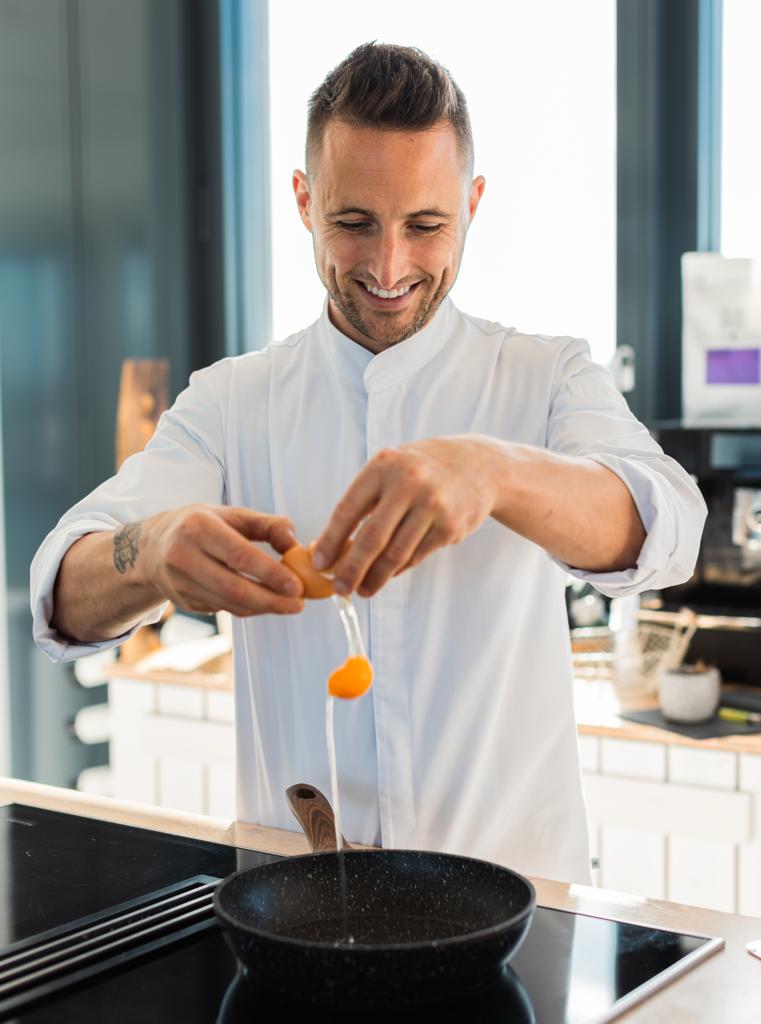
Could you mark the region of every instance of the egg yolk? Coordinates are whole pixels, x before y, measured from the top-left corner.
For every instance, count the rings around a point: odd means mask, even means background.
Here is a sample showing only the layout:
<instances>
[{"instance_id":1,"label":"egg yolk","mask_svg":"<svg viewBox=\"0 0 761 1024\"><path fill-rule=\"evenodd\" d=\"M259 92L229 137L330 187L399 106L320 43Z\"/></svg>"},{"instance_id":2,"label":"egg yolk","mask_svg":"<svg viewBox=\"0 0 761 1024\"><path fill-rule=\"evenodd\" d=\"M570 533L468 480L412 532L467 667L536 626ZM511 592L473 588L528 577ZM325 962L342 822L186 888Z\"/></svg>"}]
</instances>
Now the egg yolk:
<instances>
[{"instance_id":1,"label":"egg yolk","mask_svg":"<svg viewBox=\"0 0 761 1024\"><path fill-rule=\"evenodd\" d=\"M331 696L347 699L352 699L362 696L371 686L373 679L373 669L368 659L362 656L351 656L337 669L330 676L328 682L328 691Z\"/></svg>"}]
</instances>

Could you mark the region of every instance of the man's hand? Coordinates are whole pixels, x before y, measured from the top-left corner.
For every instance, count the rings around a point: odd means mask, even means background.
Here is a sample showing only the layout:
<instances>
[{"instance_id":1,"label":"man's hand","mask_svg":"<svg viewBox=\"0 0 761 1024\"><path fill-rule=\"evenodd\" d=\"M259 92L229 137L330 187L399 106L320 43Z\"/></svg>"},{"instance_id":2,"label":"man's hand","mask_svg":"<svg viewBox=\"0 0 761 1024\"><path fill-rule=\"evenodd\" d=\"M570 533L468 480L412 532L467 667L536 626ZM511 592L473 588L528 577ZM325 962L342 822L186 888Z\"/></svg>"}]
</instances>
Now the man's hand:
<instances>
[{"instance_id":1,"label":"man's hand","mask_svg":"<svg viewBox=\"0 0 761 1024\"><path fill-rule=\"evenodd\" d=\"M63 558L56 580L51 624L60 634L85 644L121 636L142 617L167 599L186 610L207 613L225 609L240 617L266 613L291 614L303 610L302 582L275 558L255 547L252 541L265 541L279 554L295 543L290 521L283 517L267 515L243 508L221 506L193 505L159 514L142 522L129 523L115 531L100 531L83 536L70 547Z\"/></svg>"},{"instance_id":2,"label":"man's hand","mask_svg":"<svg viewBox=\"0 0 761 1024\"><path fill-rule=\"evenodd\" d=\"M331 566L338 557L346 540L359 527L350 549L337 563L334 571L336 592L346 594L355 590L363 597L371 597L393 576L419 563L438 548L458 542L478 527L491 512L495 500L494 451L476 437L451 436L420 441L379 452L361 471L337 505L314 550L313 563L319 570Z\"/></svg>"},{"instance_id":3,"label":"man's hand","mask_svg":"<svg viewBox=\"0 0 761 1024\"><path fill-rule=\"evenodd\" d=\"M591 572L619 572L635 567L647 533L626 484L611 470L589 457L571 457L528 445L504 441L483 435L460 435L412 443L380 453L365 466L336 507L314 550L313 565L322 570L339 557L334 572L337 593L356 591L365 598L373 595L394 575L417 564L438 548L461 540L489 516L566 564ZM359 527L350 549L339 559L343 543Z\"/></svg>"},{"instance_id":4,"label":"man's hand","mask_svg":"<svg viewBox=\"0 0 761 1024\"><path fill-rule=\"evenodd\" d=\"M278 560L253 545L251 541L264 541L281 554L296 543L290 521L284 517L263 514L245 508L195 505L161 514L145 524L143 550L140 554L145 560L144 574L159 596L189 611L208 613L224 610L241 617L266 613L291 614L303 610L303 582Z\"/></svg>"}]
</instances>

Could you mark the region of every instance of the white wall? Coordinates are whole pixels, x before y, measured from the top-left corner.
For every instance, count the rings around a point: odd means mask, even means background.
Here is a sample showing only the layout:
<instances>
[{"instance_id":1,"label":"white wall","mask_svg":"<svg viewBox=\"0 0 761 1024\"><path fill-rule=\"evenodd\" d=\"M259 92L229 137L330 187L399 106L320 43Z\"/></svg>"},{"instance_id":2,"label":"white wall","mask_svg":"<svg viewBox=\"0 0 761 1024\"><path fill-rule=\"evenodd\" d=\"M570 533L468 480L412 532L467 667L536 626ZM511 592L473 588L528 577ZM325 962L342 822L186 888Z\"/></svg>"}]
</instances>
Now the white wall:
<instances>
[{"instance_id":1,"label":"white wall","mask_svg":"<svg viewBox=\"0 0 761 1024\"><path fill-rule=\"evenodd\" d=\"M357 44L375 39L420 47L449 68L468 99L475 139L476 172L486 175L487 189L469 236L460 276L451 296L467 312L533 332L587 336L598 361L607 361L615 347L616 261L616 174L615 3L611 0L587 0L581 5L562 0L510 0L472 7L450 0L387 0L380 7L348 1L269 3L272 158L272 216L275 337L282 337L309 324L320 312L324 293L313 266L311 240L298 218L291 190L292 169L302 167L307 99L328 72Z\"/></svg>"},{"instance_id":2,"label":"white wall","mask_svg":"<svg viewBox=\"0 0 761 1024\"><path fill-rule=\"evenodd\" d=\"M724 255L761 258L761 137L758 130L758 108L761 95L761 63L758 50L761 43L761 3L757 0L724 0L722 79L722 142L721 249Z\"/></svg>"}]
</instances>

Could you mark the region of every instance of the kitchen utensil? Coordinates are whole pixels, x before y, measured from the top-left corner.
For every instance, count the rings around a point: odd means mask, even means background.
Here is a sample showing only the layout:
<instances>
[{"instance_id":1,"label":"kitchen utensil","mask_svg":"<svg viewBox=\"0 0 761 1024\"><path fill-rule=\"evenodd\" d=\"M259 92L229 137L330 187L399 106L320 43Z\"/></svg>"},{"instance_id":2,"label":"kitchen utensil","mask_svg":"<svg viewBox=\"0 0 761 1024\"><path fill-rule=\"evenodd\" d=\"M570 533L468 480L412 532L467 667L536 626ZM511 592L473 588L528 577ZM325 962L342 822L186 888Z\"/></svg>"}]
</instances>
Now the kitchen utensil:
<instances>
[{"instance_id":1,"label":"kitchen utensil","mask_svg":"<svg viewBox=\"0 0 761 1024\"><path fill-rule=\"evenodd\" d=\"M308 1002L349 1006L404 1004L473 987L499 969L520 946L530 924L536 901L530 881L505 867L459 855L409 850L351 850L344 853L348 900L344 916L332 811L326 798L312 786L302 784L289 788L289 802L314 850L332 850L283 860L237 873L222 881L215 894L215 910L229 943L242 963L261 981L292 998L295 994Z\"/></svg>"},{"instance_id":2,"label":"kitchen utensil","mask_svg":"<svg viewBox=\"0 0 761 1024\"><path fill-rule=\"evenodd\" d=\"M684 608L677 612L655 611L640 608L636 613L637 627L631 637L632 649L623 660L621 646L617 641L616 631L608 627L584 627L571 629L571 638L573 665L576 678L608 679L617 685L632 688L632 666L636 665L636 672L639 678L639 690L643 693L655 692L659 670L680 664L699 625L698 617L690 610ZM620 674L622 667L626 668L625 675Z\"/></svg>"},{"instance_id":3,"label":"kitchen utensil","mask_svg":"<svg viewBox=\"0 0 761 1024\"><path fill-rule=\"evenodd\" d=\"M761 723L761 713L731 707L721 706L717 712L719 717L727 721L750 724L757 724Z\"/></svg>"}]
</instances>

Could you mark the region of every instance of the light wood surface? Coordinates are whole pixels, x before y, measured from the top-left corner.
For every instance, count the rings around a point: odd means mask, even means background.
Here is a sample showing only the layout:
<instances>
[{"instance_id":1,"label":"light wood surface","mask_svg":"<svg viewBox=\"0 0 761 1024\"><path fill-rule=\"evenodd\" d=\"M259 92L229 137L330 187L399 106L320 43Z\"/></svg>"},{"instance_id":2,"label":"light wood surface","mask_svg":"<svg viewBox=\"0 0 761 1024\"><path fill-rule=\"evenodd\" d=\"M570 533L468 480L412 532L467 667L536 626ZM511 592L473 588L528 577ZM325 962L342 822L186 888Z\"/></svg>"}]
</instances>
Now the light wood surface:
<instances>
[{"instance_id":1,"label":"light wood surface","mask_svg":"<svg viewBox=\"0 0 761 1024\"><path fill-rule=\"evenodd\" d=\"M704 740L696 740L667 730L622 719L619 714L624 709L657 708L657 699L650 694L621 695L609 681L576 680L574 687L574 700L578 732L584 735L607 736L623 739L687 746L738 753L761 754L761 734L727 736ZM227 691L233 691L232 654L226 654L209 661L194 672L181 672L166 670L142 670L139 663L128 665L117 662L108 668L108 677L116 679L131 679L153 683L165 683Z\"/></svg>"},{"instance_id":2,"label":"light wood surface","mask_svg":"<svg viewBox=\"0 0 761 1024\"><path fill-rule=\"evenodd\" d=\"M658 704L655 695L636 693L626 696L619 691L608 681L575 680L574 689L574 699L578 733L585 735L610 736L616 738L694 747L737 753L761 754L761 733L718 737L713 739L696 740L665 729L626 720L620 717L620 711L656 708ZM758 693L758 689L750 687L751 692Z\"/></svg>"},{"instance_id":3,"label":"light wood surface","mask_svg":"<svg viewBox=\"0 0 761 1024\"><path fill-rule=\"evenodd\" d=\"M109 679L126 679L152 683L163 683L199 688L197 687L233 692L233 682L232 653L226 653L210 660L194 671L184 672L173 670L142 669L139 662L135 664L128 664L118 661L108 667L106 671Z\"/></svg>"},{"instance_id":4,"label":"light wood surface","mask_svg":"<svg viewBox=\"0 0 761 1024\"><path fill-rule=\"evenodd\" d=\"M539 903L553 908L724 938L725 948L620 1018L630 1024L757 1024L761 1021L761 962L746 952L745 942L761 938L761 919L738 916L581 886L534 878ZM303 834L151 808L22 781L0 778L0 804L15 802L245 848L286 855L307 853L307 844Z\"/></svg>"}]
</instances>

